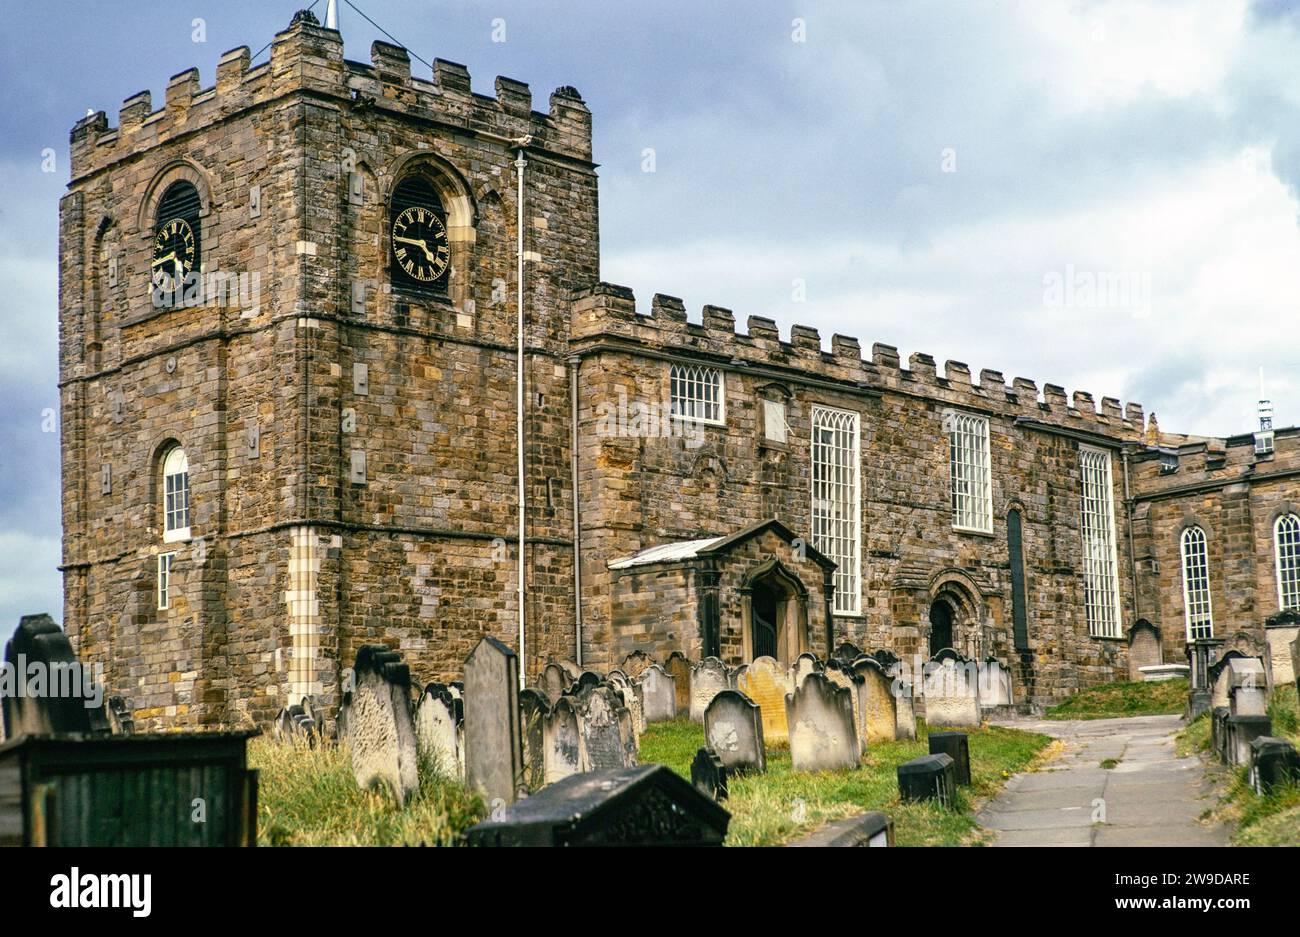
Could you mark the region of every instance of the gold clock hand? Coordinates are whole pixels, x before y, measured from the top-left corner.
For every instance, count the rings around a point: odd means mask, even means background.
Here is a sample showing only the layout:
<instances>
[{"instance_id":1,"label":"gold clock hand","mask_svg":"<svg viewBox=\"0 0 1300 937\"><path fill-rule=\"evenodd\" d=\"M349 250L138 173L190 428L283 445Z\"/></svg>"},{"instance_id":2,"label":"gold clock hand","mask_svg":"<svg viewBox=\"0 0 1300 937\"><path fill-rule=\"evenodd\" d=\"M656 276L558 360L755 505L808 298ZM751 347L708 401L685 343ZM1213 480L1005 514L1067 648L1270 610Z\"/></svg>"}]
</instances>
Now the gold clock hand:
<instances>
[{"instance_id":1,"label":"gold clock hand","mask_svg":"<svg viewBox=\"0 0 1300 937\"><path fill-rule=\"evenodd\" d=\"M425 241L401 237L395 237L394 240L399 242L412 244L420 246L429 261L432 263L436 262L434 255L429 249Z\"/></svg>"},{"instance_id":2,"label":"gold clock hand","mask_svg":"<svg viewBox=\"0 0 1300 937\"><path fill-rule=\"evenodd\" d=\"M176 260L174 251L160 258L155 259L152 264L153 267L157 267L162 264L170 260Z\"/></svg>"}]
</instances>

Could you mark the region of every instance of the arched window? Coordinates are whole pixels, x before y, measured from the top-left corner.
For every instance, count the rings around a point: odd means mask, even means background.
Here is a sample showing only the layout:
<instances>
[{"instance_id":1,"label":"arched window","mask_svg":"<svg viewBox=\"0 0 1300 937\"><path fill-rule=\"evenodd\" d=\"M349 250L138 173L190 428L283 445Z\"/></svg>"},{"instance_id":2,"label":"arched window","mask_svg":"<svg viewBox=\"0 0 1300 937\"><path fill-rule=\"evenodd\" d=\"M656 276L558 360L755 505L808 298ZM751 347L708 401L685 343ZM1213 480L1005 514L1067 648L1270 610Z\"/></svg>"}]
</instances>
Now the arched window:
<instances>
[{"instance_id":1,"label":"arched window","mask_svg":"<svg viewBox=\"0 0 1300 937\"><path fill-rule=\"evenodd\" d=\"M193 183L182 179L169 185L157 205L154 232L153 258L151 272L154 284L168 290L182 288L186 277L201 269L201 218L202 203L198 190Z\"/></svg>"},{"instance_id":2,"label":"arched window","mask_svg":"<svg viewBox=\"0 0 1300 937\"><path fill-rule=\"evenodd\" d=\"M432 184L418 174L402 179L395 188L390 202L389 227L390 260L392 284L404 289L441 295L447 295L451 260L447 216L442 203Z\"/></svg>"},{"instance_id":3,"label":"arched window","mask_svg":"<svg viewBox=\"0 0 1300 937\"><path fill-rule=\"evenodd\" d=\"M1300 608L1300 517L1295 514L1287 514L1277 519L1274 531L1277 574L1280 609Z\"/></svg>"},{"instance_id":4,"label":"arched window","mask_svg":"<svg viewBox=\"0 0 1300 937\"><path fill-rule=\"evenodd\" d=\"M175 446L167 451L163 459L163 486L164 542L188 540L190 536L190 493L188 461L185 451L179 446Z\"/></svg>"},{"instance_id":5,"label":"arched window","mask_svg":"<svg viewBox=\"0 0 1300 937\"><path fill-rule=\"evenodd\" d=\"M1181 536L1181 548L1187 639L1191 641L1213 637L1212 606L1208 569L1207 543L1204 531L1198 525L1186 529Z\"/></svg>"}]
</instances>

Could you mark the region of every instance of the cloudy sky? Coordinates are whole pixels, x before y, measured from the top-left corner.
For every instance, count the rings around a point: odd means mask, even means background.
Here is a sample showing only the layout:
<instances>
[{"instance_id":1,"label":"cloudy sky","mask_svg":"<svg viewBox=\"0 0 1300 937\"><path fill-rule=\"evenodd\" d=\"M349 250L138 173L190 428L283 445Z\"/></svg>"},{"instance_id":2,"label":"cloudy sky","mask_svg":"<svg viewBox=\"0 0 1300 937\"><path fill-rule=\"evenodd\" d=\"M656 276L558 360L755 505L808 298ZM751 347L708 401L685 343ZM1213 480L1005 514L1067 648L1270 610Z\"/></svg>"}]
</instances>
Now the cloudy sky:
<instances>
[{"instance_id":1,"label":"cloudy sky","mask_svg":"<svg viewBox=\"0 0 1300 937\"><path fill-rule=\"evenodd\" d=\"M655 291L682 296L695 319L704 303L793 323L846 334L936 356L1144 404L1165 430L1221 435L1251 430L1262 368L1282 426L1300 422L1300 231L1300 8L1283 0L942 2L609 2L605 0L357 0L361 8L421 58L463 61L485 94L499 73L530 82L539 107L558 84L576 85L595 113L595 157L601 164L602 278L633 287L643 308ZM106 110L114 124L121 100L146 87L160 103L168 76L196 64L208 86L221 52L242 44L260 50L306 1L252 0L32 4L3 0L0 39L0 400L0 635L24 612L47 610L60 619L58 439L46 410L56 409L56 204L67 183L67 131L87 109ZM344 2L341 19L348 57L366 62L376 30ZM1088 294L1087 284L1105 276L1131 286L1126 295Z\"/></svg>"}]
</instances>

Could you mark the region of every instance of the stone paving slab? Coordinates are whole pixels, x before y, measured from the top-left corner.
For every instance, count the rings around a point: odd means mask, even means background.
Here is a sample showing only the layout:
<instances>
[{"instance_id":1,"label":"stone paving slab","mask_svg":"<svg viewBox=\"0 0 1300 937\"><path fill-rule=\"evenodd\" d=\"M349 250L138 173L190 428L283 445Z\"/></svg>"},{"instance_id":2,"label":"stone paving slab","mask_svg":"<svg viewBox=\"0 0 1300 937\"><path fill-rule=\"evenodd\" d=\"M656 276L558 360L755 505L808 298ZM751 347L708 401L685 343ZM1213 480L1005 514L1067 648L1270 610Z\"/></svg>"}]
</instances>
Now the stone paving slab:
<instances>
[{"instance_id":1,"label":"stone paving slab","mask_svg":"<svg viewBox=\"0 0 1300 937\"><path fill-rule=\"evenodd\" d=\"M986 803L975 819L985 828L998 832L993 846L1226 846L1227 832L1220 826L1207 826L1197 820L1213 802L1203 766L1197 757L1177 758L1173 737L1183 725L1177 715L1085 721L1007 720L996 724L1047 734L1065 743L1065 750L1038 772L1013 776L999 795ZM1109 758L1118 762L1111 770L1099 766ZM1093 822L1099 807L1105 822Z\"/></svg>"}]
</instances>

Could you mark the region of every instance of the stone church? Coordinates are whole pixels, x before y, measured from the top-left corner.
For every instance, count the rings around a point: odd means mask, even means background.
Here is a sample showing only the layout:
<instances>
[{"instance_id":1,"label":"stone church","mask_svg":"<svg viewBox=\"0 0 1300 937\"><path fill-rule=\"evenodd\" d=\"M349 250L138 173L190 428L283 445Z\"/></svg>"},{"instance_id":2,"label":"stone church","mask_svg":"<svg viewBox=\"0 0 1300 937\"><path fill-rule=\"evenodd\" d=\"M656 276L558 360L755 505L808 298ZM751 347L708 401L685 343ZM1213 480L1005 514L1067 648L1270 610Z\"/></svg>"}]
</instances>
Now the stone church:
<instances>
[{"instance_id":1,"label":"stone church","mask_svg":"<svg viewBox=\"0 0 1300 937\"><path fill-rule=\"evenodd\" d=\"M305 693L336 706L343 672L363 642L397 647L421 679L451 679L484 634L516 647L528 676L554 658L606 669L634 650L740 662L766 653L785 661L847 641L907 657L947 647L1008 665L1017 702L1036 706L1153 661L1183 661L1189 639L1267 643L1266 618L1300 603L1300 431L1270 427L1227 439L1169 435L1138 405L935 360L846 337L706 306L697 315L666 294L639 311L629 290L601 282L592 117L577 89L559 87L538 111L528 85L497 77L493 96L476 93L464 66L438 59L429 75L414 75L405 49L376 41L368 64L344 59L341 35L300 12L257 66L244 46L222 55L208 87L194 68L171 77L159 108L145 91L125 100L114 127L97 111L71 130L71 185L59 208L64 621L82 659L102 663L110 692L131 700L141 728L262 722Z\"/></svg>"}]
</instances>

